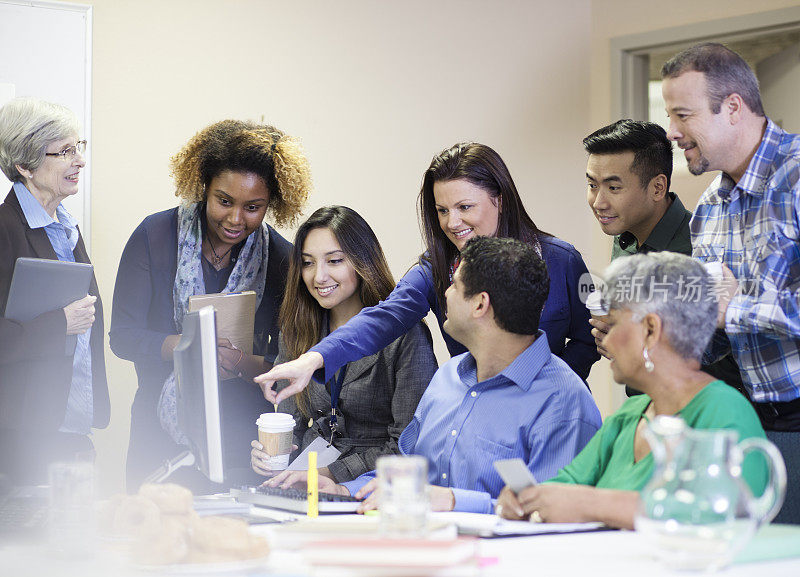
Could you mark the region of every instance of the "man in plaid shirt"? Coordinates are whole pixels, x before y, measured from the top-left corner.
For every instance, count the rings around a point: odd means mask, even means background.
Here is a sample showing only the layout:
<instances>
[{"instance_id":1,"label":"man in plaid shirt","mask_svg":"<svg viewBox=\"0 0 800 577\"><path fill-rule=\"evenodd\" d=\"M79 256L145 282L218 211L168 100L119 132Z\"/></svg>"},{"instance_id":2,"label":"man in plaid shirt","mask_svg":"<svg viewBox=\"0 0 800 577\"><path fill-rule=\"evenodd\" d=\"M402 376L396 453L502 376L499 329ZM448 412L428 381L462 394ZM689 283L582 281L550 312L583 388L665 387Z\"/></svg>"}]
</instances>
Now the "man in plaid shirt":
<instances>
[{"instance_id":1,"label":"man in plaid shirt","mask_svg":"<svg viewBox=\"0 0 800 577\"><path fill-rule=\"evenodd\" d=\"M767 431L800 431L800 203L800 136L784 132L764 114L756 78L741 56L717 43L698 44L673 57L662 67L663 93L670 121L668 136L683 150L691 173L696 175L715 170L722 171L701 197L690 223L693 256L704 262L718 261L724 263L719 295L718 330L706 355L707 363L731 351L741 370L744 390L755 406Z\"/></svg>"}]
</instances>

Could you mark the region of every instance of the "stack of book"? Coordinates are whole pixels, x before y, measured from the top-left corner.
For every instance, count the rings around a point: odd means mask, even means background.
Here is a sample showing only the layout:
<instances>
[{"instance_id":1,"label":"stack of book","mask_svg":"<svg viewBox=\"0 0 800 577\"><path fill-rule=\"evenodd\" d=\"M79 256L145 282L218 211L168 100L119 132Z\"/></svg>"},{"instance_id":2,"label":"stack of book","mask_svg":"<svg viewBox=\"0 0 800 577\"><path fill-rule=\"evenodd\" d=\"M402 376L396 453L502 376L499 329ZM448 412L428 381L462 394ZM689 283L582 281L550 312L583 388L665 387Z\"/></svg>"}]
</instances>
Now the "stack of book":
<instances>
[{"instance_id":1,"label":"stack of book","mask_svg":"<svg viewBox=\"0 0 800 577\"><path fill-rule=\"evenodd\" d=\"M306 543L302 551L304 560L313 567L325 569L327 573L338 568L346 568L349 575L391 576L417 577L446 575L451 576L475 575L479 572L478 540L472 536L447 539L410 538L385 538L373 536L360 538L340 538Z\"/></svg>"}]
</instances>

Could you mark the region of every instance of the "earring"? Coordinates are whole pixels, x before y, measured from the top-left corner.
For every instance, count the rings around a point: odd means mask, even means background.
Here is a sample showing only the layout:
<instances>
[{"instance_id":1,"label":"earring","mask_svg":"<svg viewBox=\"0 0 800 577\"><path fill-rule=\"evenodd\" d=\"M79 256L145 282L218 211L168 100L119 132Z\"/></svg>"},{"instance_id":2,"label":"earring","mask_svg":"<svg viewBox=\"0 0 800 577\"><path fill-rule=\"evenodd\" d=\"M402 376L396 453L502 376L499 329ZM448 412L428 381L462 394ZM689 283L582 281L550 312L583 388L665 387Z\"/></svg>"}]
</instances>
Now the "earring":
<instances>
[{"instance_id":1,"label":"earring","mask_svg":"<svg viewBox=\"0 0 800 577\"><path fill-rule=\"evenodd\" d=\"M648 373L652 373L654 370L654 364L649 355L647 347L646 346L643 350L644 365L645 369Z\"/></svg>"}]
</instances>

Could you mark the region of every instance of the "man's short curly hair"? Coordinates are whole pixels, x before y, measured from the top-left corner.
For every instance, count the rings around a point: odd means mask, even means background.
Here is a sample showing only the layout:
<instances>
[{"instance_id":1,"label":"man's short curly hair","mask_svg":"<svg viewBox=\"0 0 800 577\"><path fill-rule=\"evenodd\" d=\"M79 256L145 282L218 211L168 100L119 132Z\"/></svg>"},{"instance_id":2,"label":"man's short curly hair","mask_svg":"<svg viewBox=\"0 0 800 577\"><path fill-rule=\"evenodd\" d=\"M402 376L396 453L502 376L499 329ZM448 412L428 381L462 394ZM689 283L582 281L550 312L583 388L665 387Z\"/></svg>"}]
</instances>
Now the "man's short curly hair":
<instances>
[{"instance_id":1,"label":"man's short curly hair","mask_svg":"<svg viewBox=\"0 0 800 577\"><path fill-rule=\"evenodd\" d=\"M538 331L541 314L549 293L549 276L547 267L532 245L515 239L490 237L476 237L469 240L462 251L459 272L465 298L483 292L487 292L494 314L494 320L501 329L514 334L535 335Z\"/></svg>"},{"instance_id":2,"label":"man's short curly hair","mask_svg":"<svg viewBox=\"0 0 800 577\"><path fill-rule=\"evenodd\" d=\"M270 125L257 124L249 121L223 120L207 127L193 136L171 160L171 171L176 183L176 195L190 202L201 202L206 200L206 190L212 179L225 171L255 173L263 179L270 194L268 210L277 226L292 226L301 214L312 187L309 165L299 140Z\"/></svg>"}]
</instances>

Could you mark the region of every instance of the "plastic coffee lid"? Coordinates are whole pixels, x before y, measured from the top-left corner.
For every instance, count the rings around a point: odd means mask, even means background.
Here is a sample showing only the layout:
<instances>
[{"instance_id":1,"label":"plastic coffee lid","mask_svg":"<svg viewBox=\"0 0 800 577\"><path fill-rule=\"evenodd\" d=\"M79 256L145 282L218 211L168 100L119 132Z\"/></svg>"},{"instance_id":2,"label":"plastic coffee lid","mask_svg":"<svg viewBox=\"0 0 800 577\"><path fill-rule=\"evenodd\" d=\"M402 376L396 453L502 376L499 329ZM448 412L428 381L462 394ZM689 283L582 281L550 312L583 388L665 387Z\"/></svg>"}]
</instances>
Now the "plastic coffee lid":
<instances>
[{"instance_id":1,"label":"plastic coffee lid","mask_svg":"<svg viewBox=\"0 0 800 577\"><path fill-rule=\"evenodd\" d=\"M260 415L260 416L256 422L257 427L282 430L288 428L294 428L295 422L291 414L283 413L265 413Z\"/></svg>"},{"instance_id":2,"label":"plastic coffee lid","mask_svg":"<svg viewBox=\"0 0 800 577\"><path fill-rule=\"evenodd\" d=\"M597 290L589 294L586 300L586 307L592 312L602 314L600 315L608 314L608 310L606 305L602 299L602 293Z\"/></svg>"}]
</instances>

